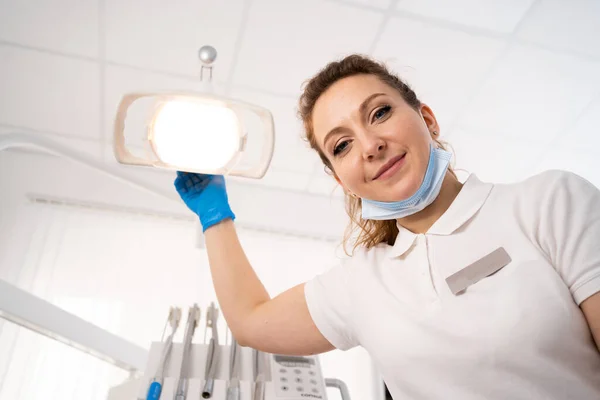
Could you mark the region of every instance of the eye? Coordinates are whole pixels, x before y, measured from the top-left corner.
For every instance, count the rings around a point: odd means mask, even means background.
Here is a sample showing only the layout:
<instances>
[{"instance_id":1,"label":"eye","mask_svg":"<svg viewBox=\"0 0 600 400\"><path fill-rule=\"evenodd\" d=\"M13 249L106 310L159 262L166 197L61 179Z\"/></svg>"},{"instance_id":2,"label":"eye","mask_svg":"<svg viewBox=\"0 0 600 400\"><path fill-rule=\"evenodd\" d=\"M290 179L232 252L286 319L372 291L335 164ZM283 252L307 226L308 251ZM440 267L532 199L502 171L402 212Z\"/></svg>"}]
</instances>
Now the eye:
<instances>
[{"instance_id":1,"label":"eye","mask_svg":"<svg viewBox=\"0 0 600 400\"><path fill-rule=\"evenodd\" d=\"M340 142L334 147L333 155L336 156L338 155L346 149L349 143L348 139Z\"/></svg>"},{"instance_id":2,"label":"eye","mask_svg":"<svg viewBox=\"0 0 600 400\"><path fill-rule=\"evenodd\" d=\"M387 105L385 105L378 109L377 109L373 115L373 119L374 121L379 120L388 114L391 109L391 106Z\"/></svg>"}]
</instances>

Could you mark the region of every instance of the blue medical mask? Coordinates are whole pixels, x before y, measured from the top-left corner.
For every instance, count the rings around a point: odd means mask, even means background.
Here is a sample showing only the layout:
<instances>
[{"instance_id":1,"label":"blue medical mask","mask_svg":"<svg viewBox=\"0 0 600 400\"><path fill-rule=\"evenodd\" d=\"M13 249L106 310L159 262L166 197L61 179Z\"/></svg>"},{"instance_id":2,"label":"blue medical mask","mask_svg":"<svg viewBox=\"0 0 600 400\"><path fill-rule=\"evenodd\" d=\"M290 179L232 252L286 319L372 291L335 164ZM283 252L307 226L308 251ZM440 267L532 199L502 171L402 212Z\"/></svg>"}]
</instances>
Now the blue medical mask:
<instances>
[{"instance_id":1,"label":"blue medical mask","mask_svg":"<svg viewBox=\"0 0 600 400\"><path fill-rule=\"evenodd\" d=\"M422 183L418 190L410 197L404 200L393 202L384 202L365 199L362 199L362 218L374 220L388 220L402 218L416 213L422 210L433 202L439 194L443 180L451 159L452 153L435 147L431 144L430 149L430 155L426 172Z\"/></svg>"}]
</instances>

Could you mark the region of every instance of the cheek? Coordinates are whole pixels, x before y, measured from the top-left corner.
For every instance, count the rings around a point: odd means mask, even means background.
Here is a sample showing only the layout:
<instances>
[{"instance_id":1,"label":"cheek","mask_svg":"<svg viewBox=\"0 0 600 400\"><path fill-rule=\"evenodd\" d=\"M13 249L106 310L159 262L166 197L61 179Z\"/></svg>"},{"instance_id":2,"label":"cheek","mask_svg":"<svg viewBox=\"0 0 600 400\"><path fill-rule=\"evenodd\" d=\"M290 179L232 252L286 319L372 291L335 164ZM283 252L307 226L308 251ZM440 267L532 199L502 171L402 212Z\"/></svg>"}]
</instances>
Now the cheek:
<instances>
[{"instance_id":1,"label":"cheek","mask_svg":"<svg viewBox=\"0 0 600 400\"><path fill-rule=\"evenodd\" d=\"M358 162L347 155L347 156L338 161L334 164L336 173L342 185L343 186L355 193L360 191L361 183L364 183L364 176L363 171Z\"/></svg>"}]
</instances>

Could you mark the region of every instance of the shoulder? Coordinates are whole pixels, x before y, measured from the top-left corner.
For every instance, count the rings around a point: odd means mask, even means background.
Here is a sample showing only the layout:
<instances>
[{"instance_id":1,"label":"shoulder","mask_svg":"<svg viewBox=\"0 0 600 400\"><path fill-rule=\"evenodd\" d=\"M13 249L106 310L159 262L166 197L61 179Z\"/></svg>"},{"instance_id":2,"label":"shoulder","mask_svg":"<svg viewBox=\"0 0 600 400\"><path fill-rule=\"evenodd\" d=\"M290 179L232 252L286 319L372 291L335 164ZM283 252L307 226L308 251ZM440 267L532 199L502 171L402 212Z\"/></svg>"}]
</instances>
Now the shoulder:
<instances>
[{"instance_id":1,"label":"shoulder","mask_svg":"<svg viewBox=\"0 0 600 400\"><path fill-rule=\"evenodd\" d=\"M531 177L522 182L526 186L532 185L539 188L546 188L550 190L557 190L565 187L578 186L584 187L592 185L582 177L572 172L563 170L547 170Z\"/></svg>"},{"instance_id":2,"label":"shoulder","mask_svg":"<svg viewBox=\"0 0 600 400\"><path fill-rule=\"evenodd\" d=\"M598 190L589 182L580 176L572 172L561 170L548 170L532 176L519 182L507 184L496 184L495 187L496 194L513 197L519 201L538 206L542 203L549 201L564 200L582 195L590 195Z\"/></svg>"},{"instance_id":3,"label":"shoulder","mask_svg":"<svg viewBox=\"0 0 600 400\"><path fill-rule=\"evenodd\" d=\"M491 197L490 206L495 215L506 217L506 213L510 213L511 217L519 221L522 226L528 227L532 233L549 230L551 226L556 226L566 219L572 219L575 215L583 217L583 214L598 213L600 209L600 191L592 184L577 174L561 170L547 170L519 182L507 184L495 184Z\"/></svg>"}]
</instances>

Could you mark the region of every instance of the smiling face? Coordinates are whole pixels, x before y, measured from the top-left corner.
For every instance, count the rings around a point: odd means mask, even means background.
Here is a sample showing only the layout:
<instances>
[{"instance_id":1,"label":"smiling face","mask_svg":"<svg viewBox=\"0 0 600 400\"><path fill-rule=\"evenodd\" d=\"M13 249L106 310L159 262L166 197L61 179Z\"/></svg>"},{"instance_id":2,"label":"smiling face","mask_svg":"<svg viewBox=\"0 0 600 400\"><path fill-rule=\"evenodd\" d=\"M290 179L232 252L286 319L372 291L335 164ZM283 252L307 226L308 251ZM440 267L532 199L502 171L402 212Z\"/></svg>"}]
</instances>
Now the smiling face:
<instances>
[{"instance_id":1,"label":"smiling face","mask_svg":"<svg viewBox=\"0 0 600 400\"><path fill-rule=\"evenodd\" d=\"M316 142L321 150L329 161L337 180L345 189L362 198L381 201L397 201L406 199L415 193L421 184L427 168L430 152L430 144L435 145L431 132L440 131L434 115L430 108L422 104L418 111L408 105L397 90L384 83L374 75L361 74L343 78L332 85L316 101L312 116L312 126Z\"/></svg>"}]
</instances>

